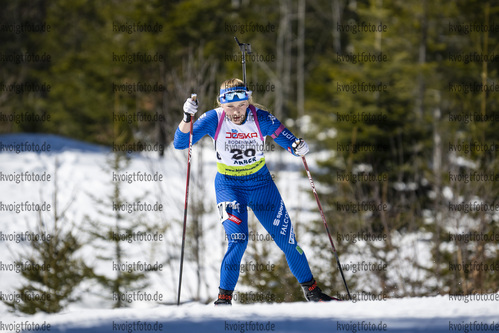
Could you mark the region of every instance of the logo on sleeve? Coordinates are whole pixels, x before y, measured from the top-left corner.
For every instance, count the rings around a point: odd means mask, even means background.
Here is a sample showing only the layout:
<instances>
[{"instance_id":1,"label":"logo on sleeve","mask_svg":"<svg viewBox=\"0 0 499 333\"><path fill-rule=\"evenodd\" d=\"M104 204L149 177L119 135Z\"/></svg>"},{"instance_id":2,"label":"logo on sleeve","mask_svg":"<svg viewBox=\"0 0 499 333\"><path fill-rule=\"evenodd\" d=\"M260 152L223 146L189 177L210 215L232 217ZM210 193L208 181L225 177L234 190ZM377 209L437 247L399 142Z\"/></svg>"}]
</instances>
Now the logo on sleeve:
<instances>
[{"instance_id":1,"label":"logo on sleeve","mask_svg":"<svg viewBox=\"0 0 499 333\"><path fill-rule=\"evenodd\" d=\"M268 115L268 116L272 122L272 125L274 125L274 122L277 120L276 117L275 117L271 114Z\"/></svg>"},{"instance_id":2,"label":"logo on sleeve","mask_svg":"<svg viewBox=\"0 0 499 333\"><path fill-rule=\"evenodd\" d=\"M284 137L290 140L293 140L294 139L294 135L290 132L286 130L283 130L281 133Z\"/></svg>"}]
</instances>

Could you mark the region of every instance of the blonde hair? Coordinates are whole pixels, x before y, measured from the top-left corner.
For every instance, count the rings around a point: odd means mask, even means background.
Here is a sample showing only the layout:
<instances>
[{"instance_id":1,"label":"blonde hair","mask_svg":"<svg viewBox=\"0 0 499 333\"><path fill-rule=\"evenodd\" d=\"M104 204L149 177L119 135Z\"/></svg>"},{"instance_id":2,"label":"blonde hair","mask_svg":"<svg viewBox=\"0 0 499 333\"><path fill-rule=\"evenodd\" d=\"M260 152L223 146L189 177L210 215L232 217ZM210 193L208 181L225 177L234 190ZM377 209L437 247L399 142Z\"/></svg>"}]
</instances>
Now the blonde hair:
<instances>
[{"instance_id":1,"label":"blonde hair","mask_svg":"<svg viewBox=\"0 0 499 333\"><path fill-rule=\"evenodd\" d=\"M246 87L243 81L237 78L233 78L225 81L221 84L220 89L220 90L235 87L241 87L246 88ZM268 111L267 108L259 104L255 103L254 102L252 96L250 95L248 100L249 104L251 104L262 110ZM219 96L217 96L217 98L216 102L219 107L223 105L220 103Z\"/></svg>"},{"instance_id":2,"label":"blonde hair","mask_svg":"<svg viewBox=\"0 0 499 333\"><path fill-rule=\"evenodd\" d=\"M246 87L243 81L237 78L233 78L225 81L221 84L220 89L226 89L234 87Z\"/></svg>"},{"instance_id":3,"label":"blonde hair","mask_svg":"<svg viewBox=\"0 0 499 333\"><path fill-rule=\"evenodd\" d=\"M220 87L220 90L225 89L236 87L241 87L246 89L246 86L245 86L243 81L237 78L231 78L233 79L229 79L223 82ZM217 104L219 107L223 105L222 104L219 99L219 96L217 96ZM253 104L252 97L251 95L248 100L249 104Z\"/></svg>"}]
</instances>

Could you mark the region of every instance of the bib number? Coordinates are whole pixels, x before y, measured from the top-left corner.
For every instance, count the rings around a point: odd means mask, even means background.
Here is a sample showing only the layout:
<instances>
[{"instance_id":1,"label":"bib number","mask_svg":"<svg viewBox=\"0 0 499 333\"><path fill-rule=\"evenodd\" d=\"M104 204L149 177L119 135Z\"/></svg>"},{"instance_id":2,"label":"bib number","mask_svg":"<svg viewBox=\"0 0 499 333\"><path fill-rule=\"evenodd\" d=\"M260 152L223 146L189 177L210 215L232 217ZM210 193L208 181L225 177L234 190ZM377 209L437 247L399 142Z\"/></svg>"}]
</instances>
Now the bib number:
<instances>
[{"instance_id":1,"label":"bib number","mask_svg":"<svg viewBox=\"0 0 499 333\"><path fill-rule=\"evenodd\" d=\"M237 149L233 148L235 149L231 149L230 153L232 153L232 159L237 160L243 159L245 157L243 156L250 157L254 157L256 154L256 150L253 148L249 148L245 150Z\"/></svg>"}]
</instances>

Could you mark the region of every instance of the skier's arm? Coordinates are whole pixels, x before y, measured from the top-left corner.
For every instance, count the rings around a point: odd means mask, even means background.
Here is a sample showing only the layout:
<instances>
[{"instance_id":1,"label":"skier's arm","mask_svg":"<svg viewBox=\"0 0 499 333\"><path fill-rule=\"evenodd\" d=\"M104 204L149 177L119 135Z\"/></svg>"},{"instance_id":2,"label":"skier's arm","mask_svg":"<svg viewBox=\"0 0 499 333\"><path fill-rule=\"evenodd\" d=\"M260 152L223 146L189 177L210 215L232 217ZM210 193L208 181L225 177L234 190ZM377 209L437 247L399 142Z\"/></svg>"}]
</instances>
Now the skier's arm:
<instances>
[{"instance_id":1,"label":"skier's arm","mask_svg":"<svg viewBox=\"0 0 499 333\"><path fill-rule=\"evenodd\" d=\"M303 139L299 139L280 122L280 121L267 111L259 110L258 114L258 118L262 135L266 136L269 135L273 138L275 142L285 149L291 153L296 156L301 156L305 155L308 151L308 146ZM301 142L299 144L295 144L296 148L292 145L297 141Z\"/></svg>"},{"instance_id":2,"label":"skier's arm","mask_svg":"<svg viewBox=\"0 0 499 333\"><path fill-rule=\"evenodd\" d=\"M283 126L280 134L274 138L274 141L294 155L297 156L304 156L309 150L307 143L301 138L296 138L288 129Z\"/></svg>"},{"instance_id":3,"label":"skier's arm","mask_svg":"<svg viewBox=\"0 0 499 333\"><path fill-rule=\"evenodd\" d=\"M207 134L212 137L214 137L216 130L218 122L217 114L215 110L211 110L204 113L198 120L194 122L193 127L193 144L194 144ZM182 121L177 128L174 139L174 147L177 149L183 149L188 148L189 144L189 137L190 123L183 120Z\"/></svg>"},{"instance_id":4,"label":"skier's arm","mask_svg":"<svg viewBox=\"0 0 499 333\"><path fill-rule=\"evenodd\" d=\"M185 122L186 121L182 120L178 127L178 129L183 133L189 133L190 129L190 122Z\"/></svg>"}]
</instances>

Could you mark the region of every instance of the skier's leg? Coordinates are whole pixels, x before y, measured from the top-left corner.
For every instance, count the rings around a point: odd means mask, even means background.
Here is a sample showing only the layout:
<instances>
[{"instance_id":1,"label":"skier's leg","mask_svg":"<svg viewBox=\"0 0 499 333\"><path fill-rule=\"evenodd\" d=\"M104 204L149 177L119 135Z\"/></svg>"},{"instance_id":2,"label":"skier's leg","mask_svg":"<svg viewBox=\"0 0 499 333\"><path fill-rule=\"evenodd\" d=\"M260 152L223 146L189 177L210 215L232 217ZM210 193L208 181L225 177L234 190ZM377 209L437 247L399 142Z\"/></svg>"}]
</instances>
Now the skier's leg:
<instances>
[{"instance_id":1,"label":"skier's leg","mask_svg":"<svg viewBox=\"0 0 499 333\"><path fill-rule=\"evenodd\" d=\"M220 288L227 290L234 290L239 276L241 260L246 249L248 241L248 229L247 218L240 217L241 224L238 225L231 220L224 220L223 224L228 242L228 247L221 266L221 275Z\"/></svg>"},{"instance_id":2,"label":"skier's leg","mask_svg":"<svg viewBox=\"0 0 499 333\"><path fill-rule=\"evenodd\" d=\"M224 228L228 242L228 248L221 264L220 281L220 288L225 290L232 291L236 286L240 270L240 263L247 246L248 240L248 229L246 201L241 193L236 190L228 188L217 188L217 199L220 218Z\"/></svg>"},{"instance_id":3,"label":"skier's leg","mask_svg":"<svg viewBox=\"0 0 499 333\"><path fill-rule=\"evenodd\" d=\"M259 221L273 238L278 247L284 252L289 268L300 284L313 280L313 278L306 256L304 252L297 243L290 218L280 194L274 182L270 182L265 186L260 187L253 191L248 201L248 205L254 212Z\"/></svg>"},{"instance_id":4,"label":"skier's leg","mask_svg":"<svg viewBox=\"0 0 499 333\"><path fill-rule=\"evenodd\" d=\"M254 212L261 223L273 238L276 243L285 254L289 266L291 271L301 285L303 289L305 296L308 301L324 302L334 300L332 298L321 291L312 275L307 259L303 251L297 243L291 221L283 201L277 188L273 182L269 182L268 184L257 191L254 191L255 195L251 196L248 205Z\"/></svg>"}]
</instances>

